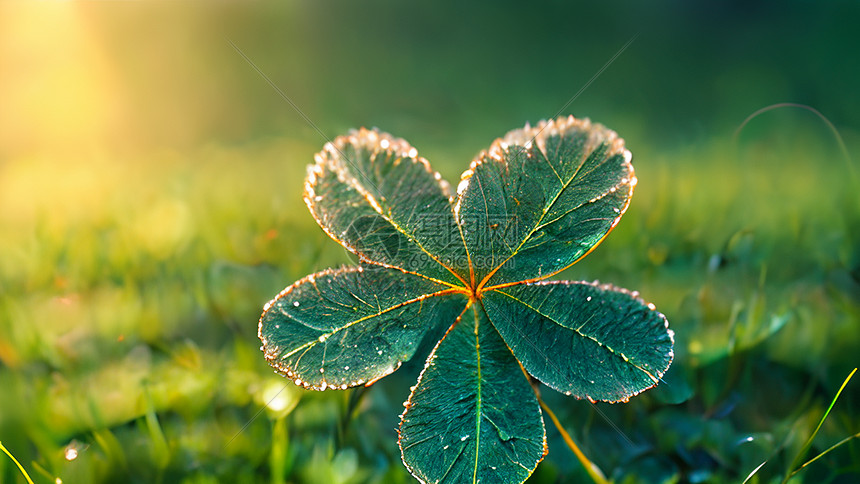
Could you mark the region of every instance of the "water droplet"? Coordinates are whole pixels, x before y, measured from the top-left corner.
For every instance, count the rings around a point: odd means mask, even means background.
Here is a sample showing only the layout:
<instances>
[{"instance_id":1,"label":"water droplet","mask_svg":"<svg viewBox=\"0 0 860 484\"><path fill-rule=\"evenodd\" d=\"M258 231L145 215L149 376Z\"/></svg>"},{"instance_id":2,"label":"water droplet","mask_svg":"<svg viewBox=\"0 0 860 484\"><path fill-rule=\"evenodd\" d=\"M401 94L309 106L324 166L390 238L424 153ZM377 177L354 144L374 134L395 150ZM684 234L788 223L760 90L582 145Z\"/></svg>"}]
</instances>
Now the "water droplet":
<instances>
[{"instance_id":1,"label":"water droplet","mask_svg":"<svg viewBox=\"0 0 860 484\"><path fill-rule=\"evenodd\" d=\"M345 370L349 370L350 367L349 366L345 366L344 369Z\"/></svg>"},{"instance_id":2,"label":"water droplet","mask_svg":"<svg viewBox=\"0 0 860 484\"><path fill-rule=\"evenodd\" d=\"M589 295L586 299L586 301L589 301L589 303L592 299L591 295L590 297Z\"/></svg>"},{"instance_id":3,"label":"water droplet","mask_svg":"<svg viewBox=\"0 0 860 484\"><path fill-rule=\"evenodd\" d=\"M461 437L460 440L463 441L467 440L469 437L469 435L465 435Z\"/></svg>"},{"instance_id":4,"label":"water droplet","mask_svg":"<svg viewBox=\"0 0 860 484\"><path fill-rule=\"evenodd\" d=\"M320 387L321 392L322 391L326 390L327 387L327 383L324 381L323 381Z\"/></svg>"},{"instance_id":5,"label":"water droplet","mask_svg":"<svg viewBox=\"0 0 860 484\"><path fill-rule=\"evenodd\" d=\"M318 337L318 341L321 343L324 343L326 340L327 336L325 335L321 335Z\"/></svg>"},{"instance_id":6,"label":"water droplet","mask_svg":"<svg viewBox=\"0 0 860 484\"><path fill-rule=\"evenodd\" d=\"M65 449L65 458L67 461L71 461L76 459L78 455L78 450L74 447L71 445Z\"/></svg>"},{"instance_id":7,"label":"water droplet","mask_svg":"<svg viewBox=\"0 0 860 484\"><path fill-rule=\"evenodd\" d=\"M293 304L294 307L299 307L300 305L299 301L294 301Z\"/></svg>"},{"instance_id":8,"label":"water droplet","mask_svg":"<svg viewBox=\"0 0 860 484\"><path fill-rule=\"evenodd\" d=\"M449 445L445 445L443 448L443 450L447 450L449 447Z\"/></svg>"},{"instance_id":9,"label":"water droplet","mask_svg":"<svg viewBox=\"0 0 860 484\"><path fill-rule=\"evenodd\" d=\"M388 149L388 148L390 144L389 140L385 139L382 139L380 142L380 147L383 149Z\"/></svg>"},{"instance_id":10,"label":"water droplet","mask_svg":"<svg viewBox=\"0 0 860 484\"><path fill-rule=\"evenodd\" d=\"M377 355L382 355L383 353L382 349L381 351L380 349L377 353L379 354Z\"/></svg>"}]
</instances>

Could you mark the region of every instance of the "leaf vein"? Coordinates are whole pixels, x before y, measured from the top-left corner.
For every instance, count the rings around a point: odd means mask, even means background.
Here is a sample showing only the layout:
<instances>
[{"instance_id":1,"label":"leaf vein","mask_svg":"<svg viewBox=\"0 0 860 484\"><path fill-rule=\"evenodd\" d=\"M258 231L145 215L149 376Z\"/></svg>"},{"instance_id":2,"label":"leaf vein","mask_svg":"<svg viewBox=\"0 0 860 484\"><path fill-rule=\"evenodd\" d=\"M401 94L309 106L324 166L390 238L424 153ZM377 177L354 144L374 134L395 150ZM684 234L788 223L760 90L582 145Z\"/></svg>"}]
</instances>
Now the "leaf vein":
<instances>
[{"instance_id":1,"label":"leaf vein","mask_svg":"<svg viewBox=\"0 0 860 484\"><path fill-rule=\"evenodd\" d=\"M326 339L357 324L382 315L389 312L423 300L432 297L437 297L449 294L453 294L461 291L454 289L446 289L434 293L426 294L417 297L397 304L373 314L368 315L350 322L342 326L335 328L328 333L324 332L319 336ZM296 348L280 357L282 359L288 358L305 348L309 349L321 342L317 338ZM317 329L300 320L293 319L298 323L310 329L317 330ZM362 299L355 297L360 300Z\"/></svg>"},{"instance_id":2,"label":"leaf vein","mask_svg":"<svg viewBox=\"0 0 860 484\"><path fill-rule=\"evenodd\" d=\"M388 216L384 214L381 207L374 196L364 187L359 183L355 176L351 176L348 180L348 184L354 188L370 205L373 210L399 232L412 242L426 255L446 269L459 280L465 284L467 284L465 280L452 268L446 265L434 255L427 250L413 235L409 233ZM346 169L341 167L338 171L342 174L346 175ZM337 171L337 166L334 167Z\"/></svg>"},{"instance_id":3,"label":"leaf vein","mask_svg":"<svg viewBox=\"0 0 860 484\"><path fill-rule=\"evenodd\" d=\"M566 182L558 189L553 198L542 210L542 214L538 219L534 227L529 232L519 243L517 248L502 262L486 275L479 285L479 289L485 285L494 274L512 258L517 255L519 251L532 236L539 229L544 217L554 205L562 194L577 177L581 169L586 163L588 157L584 157L574 172ZM587 175L595 170L598 167L596 166L583 175ZM547 164L551 164L547 158Z\"/></svg>"},{"instance_id":4,"label":"leaf vein","mask_svg":"<svg viewBox=\"0 0 860 484\"><path fill-rule=\"evenodd\" d=\"M612 354L620 358L626 363L643 372L651 379L656 382L659 381L648 371L633 361L622 352L614 349L598 340L594 337L583 333L579 330L583 327L581 326L575 329L563 325L557 320L543 313L538 309L519 299L512 295L497 289L496 292L508 297L530 309L540 316L550 321L563 328L569 329L581 337L591 340L600 347L605 348ZM546 358L548 364L552 365L560 373L562 373L560 369L552 363L552 362L541 349L537 348L517 326L510 325L518 330L523 337L532 344L543 357Z\"/></svg>"}]
</instances>

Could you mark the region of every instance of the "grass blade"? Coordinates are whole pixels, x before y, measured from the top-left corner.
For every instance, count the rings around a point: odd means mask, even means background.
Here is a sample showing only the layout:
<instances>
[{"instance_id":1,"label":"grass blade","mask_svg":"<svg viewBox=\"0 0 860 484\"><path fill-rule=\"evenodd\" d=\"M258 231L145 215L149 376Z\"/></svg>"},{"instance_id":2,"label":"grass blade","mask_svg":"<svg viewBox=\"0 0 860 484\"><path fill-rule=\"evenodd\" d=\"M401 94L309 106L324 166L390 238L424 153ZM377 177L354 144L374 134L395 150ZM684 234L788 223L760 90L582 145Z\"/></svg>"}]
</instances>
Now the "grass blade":
<instances>
[{"instance_id":1,"label":"grass blade","mask_svg":"<svg viewBox=\"0 0 860 484\"><path fill-rule=\"evenodd\" d=\"M833 450L853 439L860 437L860 432L847 437L841 441L822 452L802 465L797 469L790 474L789 478L793 476L799 472L804 468Z\"/></svg>"},{"instance_id":2,"label":"grass blade","mask_svg":"<svg viewBox=\"0 0 860 484\"><path fill-rule=\"evenodd\" d=\"M573 452L582 465L585 470L596 484L609 484L602 472L594 463L590 461L574 442L569 434L564 428L554 413L538 395L538 400L542 408L546 412L568 446Z\"/></svg>"},{"instance_id":3,"label":"grass blade","mask_svg":"<svg viewBox=\"0 0 860 484\"><path fill-rule=\"evenodd\" d=\"M2 442L0 442L0 450L2 450L16 465L29 484L34 484L32 480L26 471L16 458L2 445Z\"/></svg>"},{"instance_id":4,"label":"grass blade","mask_svg":"<svg viewBox=\"0 0 860 484\"><path fill-rule=\"evenodd\" d=\"M801 450L795 457L788 469L782 483L785 484L791 476L795 474L801 469L825 453L829 452L832 448L817 456L802 466L797 468L799 462L803 459L810 448L814 439L834 406L837 400L846 386L857 370L855 367L846 378L834 397L829 406L821 418L815 430L809 437ZM855 436L847 438L848 441ZM837 446L842 444L841 441ZM791 470L796 468L796 470Z\"/></svg>"},{"instance_id":5,"label":"grass blade","mask_svg":"<svg viewBox=\"0 0 860 484\"><path fill-rule=\"evenodd\" d=\"M760 464L752 471L750 473L743 482L742 484L746 484L750 479L754 475L767 463L767 460Z\"/></svg>"}]
</instances>

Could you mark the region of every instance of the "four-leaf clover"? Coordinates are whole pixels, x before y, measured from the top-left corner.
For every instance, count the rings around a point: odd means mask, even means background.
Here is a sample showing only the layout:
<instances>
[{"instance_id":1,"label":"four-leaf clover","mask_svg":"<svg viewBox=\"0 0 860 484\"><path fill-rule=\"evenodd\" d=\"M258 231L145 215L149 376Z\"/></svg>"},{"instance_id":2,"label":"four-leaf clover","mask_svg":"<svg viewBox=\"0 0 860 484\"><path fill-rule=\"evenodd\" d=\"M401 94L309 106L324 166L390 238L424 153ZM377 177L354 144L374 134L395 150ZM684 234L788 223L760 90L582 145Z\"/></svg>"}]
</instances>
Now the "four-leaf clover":
<instances>
[{"instance_id":1,"label":"four-leaf clover","mask_svg":"<svg viewBox=\"0 0 860 484\"><path fill-rule=\"evenodd\" d=\"M412 358L424 336L447 330L433 350L406 404L399 430L403 463L422 482L523 482L547 453L545 431L540 406L529 376L564 394L596 401L620 402L656 384L671 363L673 338L665 317L631 291L595 283L546 280L591 252L619 220L629 203L636 180L623 139L601 125L568 116L510 132L481 153L463 174L455 196L447 184L407 142L376 130L361 129L325 145L308 172L304 200L319 224L333 238L359 257L360 265L310 275L287 288L267 304L259 323L259 334L268 363L299 385L317 390L338 389L373 383Z\"/></svg>"}]
</instances>

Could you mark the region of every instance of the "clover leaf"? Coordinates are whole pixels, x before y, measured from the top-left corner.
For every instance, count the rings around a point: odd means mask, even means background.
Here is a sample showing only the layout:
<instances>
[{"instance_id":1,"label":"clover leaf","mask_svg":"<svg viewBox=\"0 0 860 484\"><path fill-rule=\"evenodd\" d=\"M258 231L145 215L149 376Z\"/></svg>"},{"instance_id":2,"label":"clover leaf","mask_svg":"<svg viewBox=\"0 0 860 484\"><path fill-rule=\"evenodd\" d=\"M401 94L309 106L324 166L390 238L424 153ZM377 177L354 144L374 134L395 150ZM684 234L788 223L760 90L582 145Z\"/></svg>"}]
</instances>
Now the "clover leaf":
<instances>
[{"instance_id":1,"label":"clover leaf","mask_svg":"<svg viewBox=\"0 0 860 484\"><path fill-rule=\"evenodd\" d=\"M672 361L673 336L664 317L634 292L596 283L546 280L591 252L618 222L629 203L636 180L623 139L601 125L569 116L512 131L478 156L461 178L456 195L409 143L376 130L361 129L327 144L308 171L304 200L319 224L333 238L359 257L360 265L310 275L285 289L267 305L258 325L262 348L269 363L300 386L321 390L367 385L392 372L412 357L423 338L437 329L448 329L432 351L402 415L398 438L404 464L421 482L523 482L547 453L545 430L539 401L529 376L564 394L596 401L622 402L657 383Z\"/></svg>"}]
</instances>

